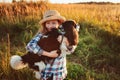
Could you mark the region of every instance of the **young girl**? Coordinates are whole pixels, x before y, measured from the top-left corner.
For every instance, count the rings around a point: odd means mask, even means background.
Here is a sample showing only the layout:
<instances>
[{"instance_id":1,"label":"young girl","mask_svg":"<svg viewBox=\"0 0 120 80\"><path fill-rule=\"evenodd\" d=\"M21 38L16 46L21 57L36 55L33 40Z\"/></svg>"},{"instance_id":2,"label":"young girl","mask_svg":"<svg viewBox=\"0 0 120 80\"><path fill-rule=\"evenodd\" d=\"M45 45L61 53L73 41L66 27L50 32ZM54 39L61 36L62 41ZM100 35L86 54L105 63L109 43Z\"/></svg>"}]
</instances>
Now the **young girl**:
<instances>
[{"instance_id":1,"label":"young girl","mask_svg":"<svg viewBox=\"0 0 120 80\"><path fill-rule=\"evenodd\" d=\"M38 46L37 42L38 42L43 34L49 31L51 31L52 28L58 28L60 24L64 22L65 20L65 18L64 17L60 15L60 13L55 10L48 10L48 12L47 10L43 16L43 18L40 22L41 26L42 26L34 38L27 44L26 48L28 51L35 52L33 53L40 55L38 56L42 55L55 58L55 60L52 66L49 64L47 64L45 70L41 71L43 72L39 74L41 74L41 79L44 80L61 80L65 79L65 78L67 74L66 63L66 59L65 55L64 57L58 57L57 51L56 50L51 52L48 52L40 48L42 47Z\"/></svg>"}]
</instances>

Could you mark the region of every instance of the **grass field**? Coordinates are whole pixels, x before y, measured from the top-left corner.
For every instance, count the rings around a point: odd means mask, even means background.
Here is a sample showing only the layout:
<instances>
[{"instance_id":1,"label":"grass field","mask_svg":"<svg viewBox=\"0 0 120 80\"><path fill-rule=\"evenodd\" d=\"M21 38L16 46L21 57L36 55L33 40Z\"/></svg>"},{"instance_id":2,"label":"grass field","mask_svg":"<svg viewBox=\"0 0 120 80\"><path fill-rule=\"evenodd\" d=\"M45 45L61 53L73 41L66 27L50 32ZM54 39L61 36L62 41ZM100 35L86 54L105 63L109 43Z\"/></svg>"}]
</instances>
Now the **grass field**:
<instances>
[{"instance_id":1,"label":"grass field","mask_svg":"<svg viewBox=\"0 0 120 80\"><path fill-rule=\"evenodd\" d=\"M9 60L11 55L17 54L22 55L26 53L25 47L26 45L35 34L40 26L39 25L38 23L42 17L42 16L45 10L52 9L58 10L61 14L61 15L65 16L67 20L72 19L74 19L81 27L80 26L79 39L79 43L77 48L74 54L72 55L67 56L67 61L68 75L66 79L67 80L120 80L120 67L119 69L120 63L120 4L49 4L41 2L42 3L20 3L4 4L0 3L0 79L3 80L36 80L34 76L33 71L28 68L23 69L18 71L13 70L9 65Z\"/></svg>"}]
</instances>

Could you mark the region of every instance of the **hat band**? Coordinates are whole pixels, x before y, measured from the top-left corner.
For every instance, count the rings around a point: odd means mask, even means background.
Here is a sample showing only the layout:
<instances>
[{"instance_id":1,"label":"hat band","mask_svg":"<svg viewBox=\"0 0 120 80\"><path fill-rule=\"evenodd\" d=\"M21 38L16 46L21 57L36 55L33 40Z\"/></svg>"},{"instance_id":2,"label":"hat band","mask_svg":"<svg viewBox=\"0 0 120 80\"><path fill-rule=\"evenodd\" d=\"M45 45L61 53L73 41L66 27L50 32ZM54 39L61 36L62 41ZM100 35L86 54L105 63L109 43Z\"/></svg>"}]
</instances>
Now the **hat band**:
<instances>
[{"instance_id":1,"label":"hat band","mask_svg":"<svg viewBox=\"0 0 120 80\"><path fill-rule=\"evenodd\" d=\"M45 17L50 17L54 15L49 15Z\"/></svg>"}]
</instances>

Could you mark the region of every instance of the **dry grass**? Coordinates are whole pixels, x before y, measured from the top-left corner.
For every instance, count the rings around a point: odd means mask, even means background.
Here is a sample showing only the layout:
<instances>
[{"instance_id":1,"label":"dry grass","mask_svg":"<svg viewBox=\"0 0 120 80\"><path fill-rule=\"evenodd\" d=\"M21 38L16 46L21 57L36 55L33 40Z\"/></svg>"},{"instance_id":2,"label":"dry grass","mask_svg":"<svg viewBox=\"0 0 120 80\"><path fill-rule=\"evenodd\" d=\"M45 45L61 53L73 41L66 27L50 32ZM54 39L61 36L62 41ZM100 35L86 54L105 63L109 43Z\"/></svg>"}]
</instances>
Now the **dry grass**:
<instances>
[{"instance_id":1,"label":"dry grass","mask_svg":"<svg viewBox=\"0 0 120 80\"><path fill-rule=\"evenodd\" d=\"M15 22L14 18L16 18L16 15L20 20L22 16L23 18L27 16L29 16L30 18L30 16L34 19L36 18L40 20L41 19L44 12L45 11L48 9L53 9L57 10L64 16L68 19L73 19L77 21L77 22L86 21L91 22L95 24L102 25L102 28L106 29L108 31L114 32L118 33L120 31L119 27L120 23L120 4L98 4L100 5L96 4L54 4L32 3L14 3L10 4L7 5L5 4L0 4L0 16L2 17L4 16L8 18L8 20L13 21Z\"/></svg>"},{"instance_id":2,"label":"dry grass","mask_svg":"<svg viewBox=\"0 0 120 80\"><path fill-rule=\"evenodd\" d=\"M120 4L116 5L118 4L105 4L107 5L102 4L98 5L99 4L91 4L93 5L87 4L66 4L68 5L64 4L59 4L55 5L57 4L52 5L54 4L50 5L50 9L55 9L57 10L64 16L68 19L73 19L77 21L77 22L86 21L91 22L95 24L102 25L101 27L107 30L107 31L114 32L114 31L119 32L120 30L119 26L120 24Z\"/></svg>"}]
</instances>

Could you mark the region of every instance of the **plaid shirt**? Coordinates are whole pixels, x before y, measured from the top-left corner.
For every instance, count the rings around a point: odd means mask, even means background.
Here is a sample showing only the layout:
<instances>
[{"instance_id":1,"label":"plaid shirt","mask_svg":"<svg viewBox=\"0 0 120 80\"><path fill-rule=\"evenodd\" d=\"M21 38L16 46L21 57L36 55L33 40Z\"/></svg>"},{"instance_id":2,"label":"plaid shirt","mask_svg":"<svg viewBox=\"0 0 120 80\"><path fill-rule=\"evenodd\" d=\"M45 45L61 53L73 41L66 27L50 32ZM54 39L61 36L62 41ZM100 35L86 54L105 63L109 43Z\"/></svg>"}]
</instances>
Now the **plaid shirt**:
<instances>
[{"instance_id":1,"label":"plaid shirt","mask_svg":"<svg viewBox=\"0 0 120 80\"><path fill-rule=\"evenodd\" d=\"M66 64L66 56L61 56L63 57L57 57L54 62L53 65L47 64L45 69L40 73L42 78L42 80L47 80L48 77L53 76L53 80L62 80L66 77L67 73ZM37 43L40 39L42 35L40 32L39 34L38 34L27 44L26 49L31 52L35 52L33 53L41 55L42 54L41 51L42 50L38 44Z\"/></svg>"}]
</instances>

